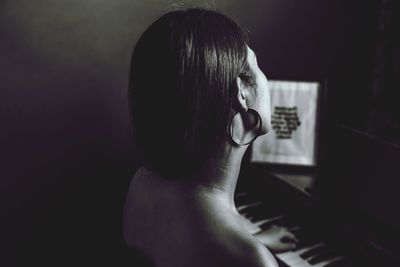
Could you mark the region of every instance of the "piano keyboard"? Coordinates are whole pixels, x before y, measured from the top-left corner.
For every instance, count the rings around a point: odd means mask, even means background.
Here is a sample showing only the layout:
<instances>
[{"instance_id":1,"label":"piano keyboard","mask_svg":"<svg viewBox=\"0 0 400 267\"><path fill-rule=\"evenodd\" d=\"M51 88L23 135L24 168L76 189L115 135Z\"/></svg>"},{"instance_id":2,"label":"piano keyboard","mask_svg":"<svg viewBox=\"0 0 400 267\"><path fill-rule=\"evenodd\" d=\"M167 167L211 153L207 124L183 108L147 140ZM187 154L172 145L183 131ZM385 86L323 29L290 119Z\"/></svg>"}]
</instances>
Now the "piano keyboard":
<instances>
[{"instance_id":1,"label":"piano keyboard","mask_svg":"<svg viewBox=\"0 0 400 267\"><path fill-rule=\"evenodd\" d=\"M256 199L251 195L245 192L235 194L235 202L238 211L241 215L246 229L253 235L274 225L288 228L299 240L296 248L291 251L274 254L282 267L340 267L377 266L367 262L363 257L359 257L349 254L349 252L340 251L335 246L328 244L305 227L300 225L288 216L284 215L273 207L266 207L262 201Z\"/></svg>"}]
</instances>

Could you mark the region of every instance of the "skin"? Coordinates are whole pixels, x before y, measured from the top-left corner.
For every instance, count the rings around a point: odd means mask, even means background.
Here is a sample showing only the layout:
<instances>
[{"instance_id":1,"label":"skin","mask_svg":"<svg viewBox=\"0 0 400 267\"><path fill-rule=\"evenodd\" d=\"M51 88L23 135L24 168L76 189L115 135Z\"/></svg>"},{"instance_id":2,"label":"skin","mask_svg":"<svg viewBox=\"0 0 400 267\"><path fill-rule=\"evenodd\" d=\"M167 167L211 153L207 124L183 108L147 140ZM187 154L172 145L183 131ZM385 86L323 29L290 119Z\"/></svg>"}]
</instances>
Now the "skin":
<instances>
[{"instance_id":1,"label":"skin","mask_svg":"<svg viewBox=\"0 0 400 267\"><path fill-rule=\"evenodd\" d=\"M175 180L166 180L150 170L142 168L137 172L132 180L126 200L124 214L124 236L127 243L151 257L156 265L161 267L198 266L241 266L264 267L278 267L275 259L265 245L273 249L285 250L285 244L280 240L292 237L285 229L269 229L256 235L257 239L246 231L236 209L234 201L234 194L240 169L240 163L248 146L234 146L227 140L221 146L217 154L207 162L199 172L189 179ZM256 88L250 88L238 77L235 82L238 89L237 100L242 114L240 123L245 124L254 119L253 115L246 111L250 108L254 108L259 112L263 122L262 132L266 133L270 128L270 105L268 84L265 76L262 71L258 68L254 52L248 47L248 62L256 77Z\"/></svg>"}]
</instances>

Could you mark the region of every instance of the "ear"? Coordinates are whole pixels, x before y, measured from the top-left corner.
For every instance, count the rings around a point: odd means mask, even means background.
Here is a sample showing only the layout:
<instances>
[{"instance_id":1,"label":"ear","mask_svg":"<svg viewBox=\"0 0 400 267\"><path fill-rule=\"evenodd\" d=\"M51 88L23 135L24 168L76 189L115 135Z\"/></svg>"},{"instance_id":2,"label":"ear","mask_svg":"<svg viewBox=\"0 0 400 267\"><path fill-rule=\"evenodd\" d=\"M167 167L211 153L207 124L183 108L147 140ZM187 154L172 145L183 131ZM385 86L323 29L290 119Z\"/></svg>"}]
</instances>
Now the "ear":
<instances>
[{"instance_id":1,"label":"ear","mask_svg":"<svg viewBox=\"0 0 400 267\"><path fill-rule=\"evenodd\" d=\"M246 99L248 90L247 89L245 86L245 85L240 77L236 77L235 82L237 89L237 98L236 96L237 105L239 109L238 111L247 111L248 109L247 103Z\"/></svg>"}]
</instances>

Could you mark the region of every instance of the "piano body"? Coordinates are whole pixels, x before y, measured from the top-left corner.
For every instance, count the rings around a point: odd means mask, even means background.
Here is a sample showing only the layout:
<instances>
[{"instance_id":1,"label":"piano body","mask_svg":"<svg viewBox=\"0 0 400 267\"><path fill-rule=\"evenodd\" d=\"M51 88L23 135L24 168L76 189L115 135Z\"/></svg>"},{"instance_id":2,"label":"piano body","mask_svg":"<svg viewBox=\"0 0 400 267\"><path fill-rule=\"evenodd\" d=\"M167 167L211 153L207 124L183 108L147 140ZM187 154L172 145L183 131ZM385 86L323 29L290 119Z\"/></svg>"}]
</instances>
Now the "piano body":
<instances>
[{"instance_id":1,"label":"piano body","mask_svg":"<svg viewBox=\"0 0 400 267\"><path fill-rule=\"evenodd\" d=\"M281 266L300 267L400 267L400 210L397 205L400 201L400 147L377 140L373 137L342 127L337 137L345 145L332 151L325 159L328 163L313 173L303 174L290 173L292 174L272 173L267 165L258 163L247 163L243 165L235 198L235 203L249 231L253 234L274 225L286 227L296 235L300 242L295 250L275 255Z\"/></svg>"}]
</instances>

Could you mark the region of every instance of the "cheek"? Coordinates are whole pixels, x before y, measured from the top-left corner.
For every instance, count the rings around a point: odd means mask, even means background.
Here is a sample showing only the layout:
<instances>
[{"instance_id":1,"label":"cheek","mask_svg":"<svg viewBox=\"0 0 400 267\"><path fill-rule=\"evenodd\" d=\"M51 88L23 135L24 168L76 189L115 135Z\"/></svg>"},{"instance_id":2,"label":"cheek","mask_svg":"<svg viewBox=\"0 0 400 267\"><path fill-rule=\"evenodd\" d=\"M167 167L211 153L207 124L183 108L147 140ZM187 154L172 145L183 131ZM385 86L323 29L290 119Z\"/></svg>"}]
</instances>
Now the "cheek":
<instances>
[{"instance_id":1,"label":"cheek","mask_svg":"<svg viewBox=\"0 0 400 267\"><path fill-rule=\"evenodd\" d=\"M263 135L267 133L272 129L271 124L271 117L270 98L268 86L264 86L263 87L261 83L259 83L257 95L257 98L254 104L256 104L252 107L257 110L261 118L262 122L261 135Z\"/></svg>"},{"instance_id":2,"label":"cheek","mask_svg":"<svg viewBox=\"0 0 400 267\"><path fill-rule=\"evenodd\" d=\"M270 113L271 107L270 92L267 80L265 79L264 78L260 84L262 85L260 94L260 108L262 108L264 112L266 112L270 117L271 111Z\"/></svg>"},{"instance_id":3,"label":"cheek","mask_svg":"<svg viewBox=\"0 0 400 267\"><path fill-rule=\"evenodd\" d=\"M268 84L266 80L265 79L264 87L262 93L262 99L260 104L260 108L261 108L260 112L262 112L262 116L261 114L263 120L265 133L270 131L272 127L271 126L271 107L270 92Z\"/></svg>"},{"instance_id":4,"label":"cheek","mask_svg":"<svg viewBox=\"0 0 400 267\"><path fill-rule=\"evenodd\" d=\"M267 89L265 91L267 108L269 113L269 116L271 116L271 101L270 94L270 90L267 84Z\"/></svg>"}]
</instances>

